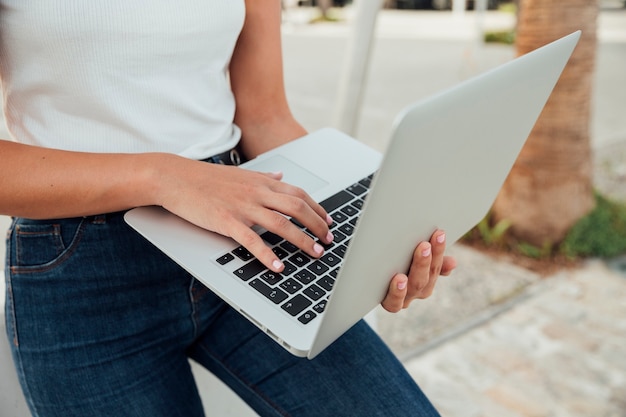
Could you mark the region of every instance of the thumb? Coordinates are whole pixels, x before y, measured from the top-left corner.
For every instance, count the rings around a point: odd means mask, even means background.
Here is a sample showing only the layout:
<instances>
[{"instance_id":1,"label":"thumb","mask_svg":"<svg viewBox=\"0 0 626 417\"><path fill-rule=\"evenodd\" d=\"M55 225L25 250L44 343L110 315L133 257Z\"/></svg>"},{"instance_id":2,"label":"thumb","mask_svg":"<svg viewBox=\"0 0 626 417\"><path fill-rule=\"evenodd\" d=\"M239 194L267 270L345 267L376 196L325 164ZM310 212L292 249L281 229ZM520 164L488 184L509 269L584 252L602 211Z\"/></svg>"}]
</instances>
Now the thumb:
<instances>
[{"instance_id":1,"label":"thumb","mask_svg":"<svg viewBox=\"0 0 626 417\"><path fill-rule=\"evenodd\" d=\"M403 309L408 289L407 290L408 278L406 274L396 274L391 281L386 297L381 304L384 309L390 312L395 313Z\"/></svg>"}]
</instances>

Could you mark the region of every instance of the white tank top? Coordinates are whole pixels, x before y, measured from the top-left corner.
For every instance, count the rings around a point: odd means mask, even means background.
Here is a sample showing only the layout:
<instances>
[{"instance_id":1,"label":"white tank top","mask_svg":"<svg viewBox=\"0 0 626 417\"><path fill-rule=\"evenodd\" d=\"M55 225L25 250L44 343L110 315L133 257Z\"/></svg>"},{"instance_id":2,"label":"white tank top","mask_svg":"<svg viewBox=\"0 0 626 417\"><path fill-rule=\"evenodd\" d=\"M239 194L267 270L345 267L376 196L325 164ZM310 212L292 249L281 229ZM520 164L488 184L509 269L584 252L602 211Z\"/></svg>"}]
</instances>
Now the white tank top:
<instances>
[{"instance_id":1,"label":"white tank top","mask_svg":"<svg viewBox=\"0 0 626 417\"><path fill-rule=\"evenodd\" d=\"M0 0L0 68L6 123L13 139L20 142L52 148L92 152L114 152L133 153L155 151L173 153L196 159L202 159L234 147L241 133L233 123L235 104L228 80L228 65L245 17L244 0L113 0L100 1L68 0Z\"/></svg>"}]
</instances>

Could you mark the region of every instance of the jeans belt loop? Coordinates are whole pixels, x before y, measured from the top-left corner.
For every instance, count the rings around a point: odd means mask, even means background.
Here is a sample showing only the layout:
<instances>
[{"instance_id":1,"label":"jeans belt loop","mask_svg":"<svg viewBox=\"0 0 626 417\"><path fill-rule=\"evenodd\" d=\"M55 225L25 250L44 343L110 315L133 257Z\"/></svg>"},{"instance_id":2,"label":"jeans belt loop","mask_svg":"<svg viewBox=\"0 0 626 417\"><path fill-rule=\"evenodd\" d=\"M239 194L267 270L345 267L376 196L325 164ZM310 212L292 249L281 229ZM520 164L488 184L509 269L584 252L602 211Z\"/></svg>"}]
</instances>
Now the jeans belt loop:
<instances>
[{"instance_id":1,"label":"jeans belt loop","mask_svg":"<svg viewBox=\"0 0 626 417\"><path fill-rule=\"evenodd\" d=\"M237 148L234 148L229 150L213 156L207 158L202 161L219 164L226 165L232 165L237 166L241 164L241 157Z\"/></svg>"}]
</instances>

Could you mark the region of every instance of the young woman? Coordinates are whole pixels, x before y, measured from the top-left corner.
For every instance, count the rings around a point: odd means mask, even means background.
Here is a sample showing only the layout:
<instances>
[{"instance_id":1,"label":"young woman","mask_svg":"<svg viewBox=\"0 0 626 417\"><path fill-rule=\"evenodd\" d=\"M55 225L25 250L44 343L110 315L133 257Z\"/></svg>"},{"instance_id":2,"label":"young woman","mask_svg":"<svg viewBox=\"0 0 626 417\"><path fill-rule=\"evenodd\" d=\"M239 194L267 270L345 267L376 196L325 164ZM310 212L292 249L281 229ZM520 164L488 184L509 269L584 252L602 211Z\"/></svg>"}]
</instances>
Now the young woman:
<instances>
[{"instance_id":1,"label":"young woman","mask_svg":"<svg viewBox=\"0 0 626 417\"><path fill-rule=\"evenodd\" d=\"M279 0L151 0L88 2L77 0L0 0L0 70L6 119L13 141L0 140L0 213L14 216L7 243L7 329L23 391L34 416L198 417L204 415L187 359L191 358L216 374L262 416L430 416L438 413L379 338L363 323L358 324L313 361L291 356L124 224L123 211L141 205L159 205L202 227L229 236L241 243L269 268L280 273L284 265L250 228L256 224L284 237L315 258L321 256L324 248L286 219L284 215L295 217L325 243L332 242L329 215L303 191L280 181L280 173L254 173L232 166L231 149L249 158L307 133L291 114L283 88ZM409 273L390 277L389 293L381 305L395 312L431 294L438 276L450 274L456 261L444 255L445 233L437 230L430 241L418 244Z\"/></svg>"}]
</instances>

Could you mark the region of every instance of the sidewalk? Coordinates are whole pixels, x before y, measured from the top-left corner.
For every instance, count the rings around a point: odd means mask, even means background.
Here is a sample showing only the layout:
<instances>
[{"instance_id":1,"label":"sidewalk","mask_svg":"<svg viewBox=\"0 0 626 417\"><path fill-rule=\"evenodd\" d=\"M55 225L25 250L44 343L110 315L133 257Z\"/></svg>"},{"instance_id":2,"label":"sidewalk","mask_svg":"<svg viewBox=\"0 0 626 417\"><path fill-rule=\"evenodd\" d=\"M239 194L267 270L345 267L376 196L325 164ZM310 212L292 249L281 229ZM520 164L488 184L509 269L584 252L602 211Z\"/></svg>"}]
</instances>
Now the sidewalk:
<instances>
[{"instance_id":1,"label":"sidewalk","mask_svg":"<svg viewBox=\"0 0 626 417\"><path fill-rule=\"evenodd\" d=\"M526 298L504 313L424 354L407 361L407 367L444 416L475 417L483 416L514 417L526 416L565 417L613 416L620 417L626 415L626 278L609 269L603 262L589 261L579 270L562 272L533 284L526 291Z\"/></svg>"},{"instance_id":2,"label":"sidewalk","mask_svg":"<svg viewBox=\"0 0 626 417\"><path fill-rule=\"evenodd\" d=\"M456 245L449 250L459 260L459 269L450 277L441 279L433 296L396 315L381 311L377 312L379 333L398 354L416 379L445 417L553 417L626 416L626 284L625 259L606 262L591 260L574 270L566 270L544 277L506 262L495 260L470 248ZM382 149L389 134L395 113L411 102L450 86L512 58L515 52L508 46L479 44L477 17L470 11L460 17L444 12L384 10L379 16L375 44L357 137L372 146ZM617 198L626 199L626 85L623 81L626 70L626 10L614 8L602 10L599 20L599 39L591 137L596 159L596 184L600 189ZM307 11L299 10L287 23L284 39L287 90L294 112L310 131L331 124L338 78L349 33L350 10L345 11L346 22L307 25ZM511 16L489 11L482 21L482 27L491 30L505 29L512 23Z\"/></svg>"}]
</instances>

